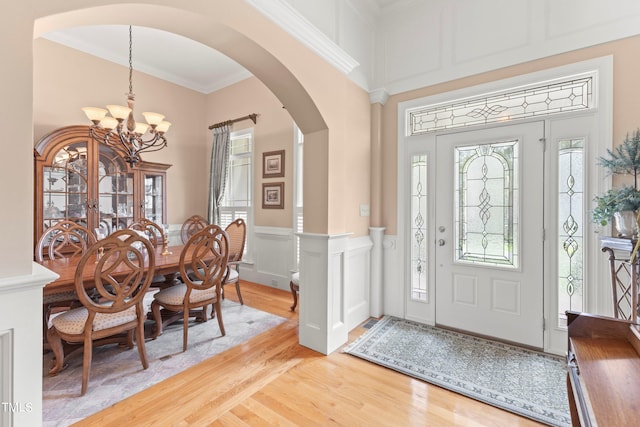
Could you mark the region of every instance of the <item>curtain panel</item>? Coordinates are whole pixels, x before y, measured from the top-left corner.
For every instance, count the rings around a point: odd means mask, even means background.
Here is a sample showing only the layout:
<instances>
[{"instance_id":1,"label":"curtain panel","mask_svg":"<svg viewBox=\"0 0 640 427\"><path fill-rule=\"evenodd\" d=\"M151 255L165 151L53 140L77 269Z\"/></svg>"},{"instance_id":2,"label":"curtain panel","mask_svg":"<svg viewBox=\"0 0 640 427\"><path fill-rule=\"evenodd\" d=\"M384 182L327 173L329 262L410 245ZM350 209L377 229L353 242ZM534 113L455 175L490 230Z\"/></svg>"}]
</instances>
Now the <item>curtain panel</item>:
<instances>
[{"instance_id":1,"label":"curtain panel","mask_svg":"<svg viewBox=\"0 0 640 427\"><path fill-rule=\"evenodd\" d=\"M225 125L213 129L213 144L211 154L211 161L209 181L208 218L209 224L220 224L220 205L222 201L226 184L229 155L230 135L230 125Z\"/></svg>"}]
</instances>

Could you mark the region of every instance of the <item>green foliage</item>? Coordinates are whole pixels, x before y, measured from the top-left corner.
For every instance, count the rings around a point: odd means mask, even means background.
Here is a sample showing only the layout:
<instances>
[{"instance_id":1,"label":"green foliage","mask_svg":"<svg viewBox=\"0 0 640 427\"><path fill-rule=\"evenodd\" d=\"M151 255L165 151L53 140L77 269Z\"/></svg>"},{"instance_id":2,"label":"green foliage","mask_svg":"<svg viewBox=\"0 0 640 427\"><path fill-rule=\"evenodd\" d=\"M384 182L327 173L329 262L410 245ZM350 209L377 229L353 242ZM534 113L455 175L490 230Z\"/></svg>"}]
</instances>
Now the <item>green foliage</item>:
<instances>
[{"instance_id":1,"label":"green foliage","mask_svg":"<svg viewBox=\"0 0 640 427\"><path fill-rule=\"evenodd\" d=\"M592 212L593 221L605 226L612 217L614 213L624 211L635 211L640 209L640 191L630 186L624 186L620 188L610 189L602 195L594 198L596 205Z\"/></svg>"},{"instance_id":2,"label":"green foliage","mask_svg":"<svg viewBox=\"0 0 640 427\"><path fill-rule=\"evenodd\" d=\"M628 174L634 176L634 187L638 188L637 178L640 173L640 128L633 133L631 137L627 134L622 144L618 146L613 150L609 149L607 151L609 158L599 157L599 164L608 170L610 174Z\"/></svg>"},{"instance_id":3,"label":"green foliage","mask_svg":"<svg viewBox=\"0 0 640 427\"><path fill-rule=\"evenodd\" d=\"M608 190L605 194L595 197L596 206L592 213L593 221L602 225L606 225L615 212L628 211L636 211L640 209L640 192L638 189L638 176L640 173L640 128L631 135L627 134L623 143L618 146L613 150L607 149L608 158L600 157L598 160L599 165L607 169L610 174L621 174L632 175L634 179L634 183L633 187L625 186Z\"/></svg>"}]
</instances>

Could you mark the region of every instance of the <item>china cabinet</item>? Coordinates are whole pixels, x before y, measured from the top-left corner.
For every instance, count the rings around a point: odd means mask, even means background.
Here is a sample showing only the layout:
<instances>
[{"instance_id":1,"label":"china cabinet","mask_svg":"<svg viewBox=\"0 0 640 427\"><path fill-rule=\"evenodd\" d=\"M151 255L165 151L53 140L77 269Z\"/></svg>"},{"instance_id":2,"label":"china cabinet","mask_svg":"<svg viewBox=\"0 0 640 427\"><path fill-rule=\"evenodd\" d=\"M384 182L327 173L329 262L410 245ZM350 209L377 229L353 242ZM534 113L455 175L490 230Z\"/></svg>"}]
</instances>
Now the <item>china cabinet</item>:
<instances>
[{"instance_id":1,"label":"china cabinet","mask_svg":"<svg viewBox=\"0 0 640 427\"><path fill-rule=\"evenodd\" d=\"M101 227L107 234L117 229L125 228L144 217L159 224L166 223L166 172L170 165L143 161L132 167L125 162L123 154L117 150L99 142L97 138L91 138L88 126L69 126L58 129L43 137L35 146L34 156L35 160L35 216L34 239L38 238L44 230L59 221L66 219L86 225L91 231Z\"/></svg>"}]
</instances>

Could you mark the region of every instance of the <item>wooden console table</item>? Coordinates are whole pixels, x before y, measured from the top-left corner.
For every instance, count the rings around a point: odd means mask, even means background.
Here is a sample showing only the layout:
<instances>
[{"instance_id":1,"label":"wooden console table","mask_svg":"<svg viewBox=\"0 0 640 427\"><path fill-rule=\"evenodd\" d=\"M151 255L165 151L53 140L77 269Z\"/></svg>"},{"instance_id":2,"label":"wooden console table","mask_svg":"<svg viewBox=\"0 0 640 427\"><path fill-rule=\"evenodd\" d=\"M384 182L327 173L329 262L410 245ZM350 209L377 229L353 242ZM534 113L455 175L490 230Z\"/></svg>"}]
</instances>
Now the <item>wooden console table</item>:
<instances>
[{"instance_id":1,"label":"wooden console table","mask_svg":"<svg viewBox=\"0 0 640 427\"><path fill-rule=\"evenodd\" d=\"M568 328L568 347L567 360L568 364L567 387L573 426L640 426L640 335L639 326L629 321L581 313L567 312Z\"/></svg>"},{"instance_id":2,"label":"wooden console table","mask_svg":"<svg viewBox=\"0 0 640 427\"><path fill-rule=\"evenodd\" d=\"M640 275L640 250L632 266L630 259L636 240L628 238L614 237L605 237L601 239L601 247L602 251L608 253L609 257L612 291L614 314L615 318L630 320L634 323L637 323L638 317L638 295Z\"/></svg>"}]
</instances>

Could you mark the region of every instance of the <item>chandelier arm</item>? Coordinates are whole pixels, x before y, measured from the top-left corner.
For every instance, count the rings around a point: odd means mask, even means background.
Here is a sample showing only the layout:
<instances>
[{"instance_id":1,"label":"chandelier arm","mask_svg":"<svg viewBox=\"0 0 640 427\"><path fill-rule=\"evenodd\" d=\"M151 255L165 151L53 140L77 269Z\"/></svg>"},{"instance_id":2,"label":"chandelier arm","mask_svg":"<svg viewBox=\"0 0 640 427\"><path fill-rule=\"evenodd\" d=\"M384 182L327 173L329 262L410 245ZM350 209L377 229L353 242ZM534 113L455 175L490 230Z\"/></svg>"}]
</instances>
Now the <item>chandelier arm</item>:
<instances>
[{"instance_id":1,"label":"chandelier arm","mask_svg":"<svg viewBox=\"0 0 640 427\"><path fill-rule=\"evenodd\" d=\"M167 143L164 133L172 123L163 121L164 115L149 112L144 114L150 126L150 139L144 141L143 136L149 127L145 126L138 128L133 115L135 96L133 92L132 29L130 24L129 29L129 92L127 96L128 114L125 119L127 111L120 106L115 105L107 106L112 116L106 116L107 110L92 108L82 108L93 123L89 131L91 137L99 140L106 145L124 154L126 162L133 168L140 160L139 153L157 151L166 147ZM107 130L103 135L102 130ZM102 123L108 119L108 123ZM113 136L117 136L117 140Z\"/></svg>"},{"instance_id":2,"label":"chandelier arm","mask_svg":"<svg viewBox=\"0 0 640 427\"><path fill-rule=\"evenodd\" d=\"M166 139L161 135L157 135L157 138L145 142L144 146L138 150L138 153L143 152L151 152L158 151L168 146Z\"/></svg>"},{"instance_id":3,"label":"chandelier arm","mask_svg":"<svg viewBox=\"0 0 640 427\"><path fill-rule=\"evenodd\" d=\"M103 143L119 152L128 157L132 156L132 153L125 144L122 143L122 141L117 133L113 131L109 131L102 136L98 135L99 142ZM112 136L117 136L116 140L112 139ZM97 133L93 131L94 137ZM135 166L132 163L131 166Z\"/></svg>"}]
</instances>

